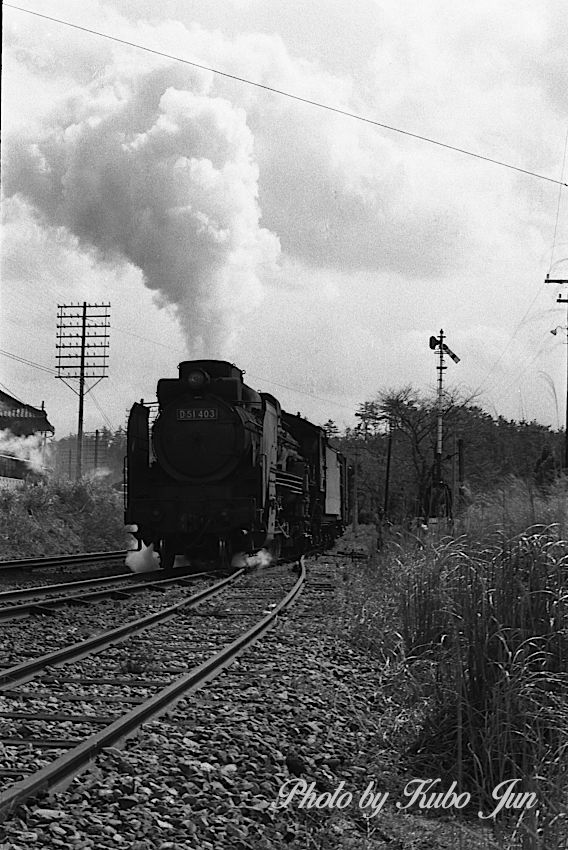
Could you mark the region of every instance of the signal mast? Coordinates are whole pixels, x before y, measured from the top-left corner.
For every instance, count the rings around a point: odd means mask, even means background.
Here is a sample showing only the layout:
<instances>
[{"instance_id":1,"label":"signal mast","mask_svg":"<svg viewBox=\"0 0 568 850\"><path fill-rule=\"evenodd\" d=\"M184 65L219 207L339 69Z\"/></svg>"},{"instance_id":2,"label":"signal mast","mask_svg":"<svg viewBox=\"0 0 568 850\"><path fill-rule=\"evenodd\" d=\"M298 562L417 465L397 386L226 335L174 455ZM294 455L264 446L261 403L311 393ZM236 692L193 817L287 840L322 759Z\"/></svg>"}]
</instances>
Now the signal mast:
<instances>
[{"instance_id":1,"label":"signal mast","mask_svg":"<svg viewBox=\"0 0 568 850\"><path fill-rule=\"evenodd\" d=\"M445 487L442 474L443 419L443 373L447 368L444 363L444 355L447 354L456 363L460 362L460 358L444 343L445 336L442 328L438 337L431 336L429 342L430 349L439 351L438 364L436 368L438 372L437 391L437 434L433 480L430 497L429 516L433 516L433 509L436 508L436 515L439 515L437 509L445 502Z\"/></svg>"}]
</instances>

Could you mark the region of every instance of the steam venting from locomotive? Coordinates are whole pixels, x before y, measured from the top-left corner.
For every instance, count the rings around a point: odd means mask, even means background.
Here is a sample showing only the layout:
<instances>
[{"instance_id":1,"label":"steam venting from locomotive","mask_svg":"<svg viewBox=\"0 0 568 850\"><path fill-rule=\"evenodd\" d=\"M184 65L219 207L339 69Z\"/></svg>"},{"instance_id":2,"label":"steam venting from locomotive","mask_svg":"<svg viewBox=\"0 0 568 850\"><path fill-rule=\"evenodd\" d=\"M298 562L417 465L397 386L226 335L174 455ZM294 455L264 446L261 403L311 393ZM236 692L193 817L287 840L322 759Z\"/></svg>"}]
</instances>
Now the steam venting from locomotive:
<instances>
[{"instance_id":1,"label":"steam venting from locomotive","mask_svg":"<svg viewBox=\"0 0 568 850\"><path fill-rule=\"evenodd\" d=\"M248 554L243 552L233 555L231 562L231 566L235 568L257 569L267 567L271 565L273 561L273 555L267 550L263 548L252 554Z\"/></svg>"},{"instance_id":2,"label":"steam venting from locomotive","mask_svg":"<svg viewBox=\"0 0 568 850\"><path fill-rule=\"evenodd\" d=\"M128 417L127 441L125 523L136 526L136 539L159 553L162 568L171 570L180 554L193 566L214 564L250 568L265 566L282 552L300 554L310 546L328 545L341 533L347 514L347 471L345 458L328 443L324 430L298 415L287 414L271 393L259 393L243 382L243 371L229 361L199 360L180 362L177 378L160 378L156 389L159 412L150 432L148 405L135 402Z\"/></svg>"},{"instance_id":3,"label":"steam venting from locomotive","mask_svg":"<svg viewBox=\"0 0 568 850\"><path fill-rule=\"evenodd\" d=\"M159 569L159 558L158 554L154 552L154 548L152 544L147 547L142 543L140 550L132 550L127 553L125 563L133 573L139 573L150 572Z\"/></svg>"},{"instance_id":4,"label":"steam venting from locomotive","mask_svg":"<svg viewBox=\"0 0 568 850\"><path fill-rule=\"evenodd\" d=\"M157 293L159 305L173 305L190 345L199 346L201 355L224 350L243 313L262 299L261 269L275 268L280 248L277 237L259 226L258 171L253 155L253 140L244 112L221 98L208 95L202 78L184 69L165 67L140 74L112 72L69 97L33 132L19 131L6 139L3 175L5 196L19 195L39 211L48 227L65 227L85 249L94 249L99 259L117 265L128 262L141 269L145 284Z\"/></svg>"},{"instance_id":5,"label":"steam venting from locomotive","mask_svg":"<svg viewBox=\"0 0 568 850\"><path fill-rule=\"evenodd\" d=\"M40 473L46 470L49 457L49 447L43 445L43 437L38 434L27 436L16 436L9 429L0 430L0 457L7 458L14 458L24 462L29 470Z\"/></svg>"}]
</instances>

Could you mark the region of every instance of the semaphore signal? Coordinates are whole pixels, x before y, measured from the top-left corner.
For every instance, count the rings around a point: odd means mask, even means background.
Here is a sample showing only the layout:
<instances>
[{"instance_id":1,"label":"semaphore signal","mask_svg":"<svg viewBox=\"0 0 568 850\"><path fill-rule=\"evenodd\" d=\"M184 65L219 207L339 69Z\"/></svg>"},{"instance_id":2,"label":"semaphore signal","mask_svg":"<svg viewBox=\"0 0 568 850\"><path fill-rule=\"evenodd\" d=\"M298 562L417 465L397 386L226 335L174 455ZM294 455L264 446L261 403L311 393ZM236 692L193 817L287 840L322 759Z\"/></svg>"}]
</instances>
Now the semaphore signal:
<instances>
[{"instance_id":1,"label":"semaphore signal","mask_svg":"<svg viewBox=\"0 0 568 850\"><path fill-rule=\"evenodd\" d=\"M564 469L568 471L568 338L567 340L567 355L566 378L566 401L565 424L565 434L564 455L563 459L564 463ZM545 279L545 283L551 283L559 285L563 285L568 283L568 279L564 278L558 278L552 279L548 273ZM568 333L568 306L567 307L567 322L566 326L558 326L558 327L551 331L552 335L556 335L557 331L561 327ZM563 298L560 293L557 298L557 303L568 304L568 298ZM557 263L564 261L560 260Z\"/></svg>"},{"instance_id":2,"label":"semaphore signal","mask_svg":"<svg viewBox=\"0 0 568 850\"><path fill-rule=\"evenodd\" d=\"M443 373L447 368L444 364L444 354L448 354L455 363L460 362L460 358L444 343L444 333L441 328L439 337L431 336L429 342L429 346L431 350L439 349L439 361L437 366L438 376L437 403L437 435L435 459L435 480L434 484L442 484L442 455L443 433Z\"/></svg>"}]
</instances>

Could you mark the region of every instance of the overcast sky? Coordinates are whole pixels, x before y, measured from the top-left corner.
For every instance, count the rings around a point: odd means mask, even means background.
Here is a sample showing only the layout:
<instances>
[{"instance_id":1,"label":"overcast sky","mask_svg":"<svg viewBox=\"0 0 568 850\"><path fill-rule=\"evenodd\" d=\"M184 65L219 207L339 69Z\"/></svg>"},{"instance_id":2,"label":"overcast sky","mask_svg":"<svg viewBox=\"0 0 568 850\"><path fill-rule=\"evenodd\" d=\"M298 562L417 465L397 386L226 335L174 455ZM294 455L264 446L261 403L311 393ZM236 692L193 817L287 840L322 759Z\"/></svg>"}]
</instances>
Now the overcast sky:
<instances>
[{"instance_id":1,"label":"overcast sky","mask_svg":"<svg viewBox=\"0 0 568 850\"><path fill-rule=\"evenodd\" d=\"M546 180L338 114L183 63L4 6L2 177L3 200L1 346L4 351L54 370L57 304L81 301L111 303L110 371L86 402L85 430L122 425L133 400L154 398L157 379L176 375L179 361L204 356L235 361L254 388L274 393L286 408L320 423L352 424L356 407L382 390L410 384L425 392L434 391L436 360L427 340L442 328L461 363L448 362L446 381L466 393L478 392L478 403L490 413L557 426L565 421L566 333L549 334L558 325L566 326L566 309L555 301L561 287L544 284L545 275L568 277L568 189L559 190L568 124L568 30L565 0L303 0L108 0L31 0L25 8L315 101L551 178ZM59 437L76 430L77 396L49 373L1 355L1 387L32 405L44 402Z\"/></svg>"}]
</instances>

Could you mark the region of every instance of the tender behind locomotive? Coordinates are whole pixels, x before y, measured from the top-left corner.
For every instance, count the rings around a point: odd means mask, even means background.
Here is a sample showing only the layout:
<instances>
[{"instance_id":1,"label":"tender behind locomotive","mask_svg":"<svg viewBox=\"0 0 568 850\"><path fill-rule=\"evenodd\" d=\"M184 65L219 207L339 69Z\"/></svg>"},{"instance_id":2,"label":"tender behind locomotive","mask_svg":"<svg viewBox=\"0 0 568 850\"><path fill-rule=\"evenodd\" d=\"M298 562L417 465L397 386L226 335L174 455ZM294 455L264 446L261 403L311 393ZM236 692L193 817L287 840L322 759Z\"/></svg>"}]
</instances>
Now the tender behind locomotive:
<instances>
[{"instance_id":1,"label":"tender behind locomotive","mask_svg":"<svg viewBox=\"0 0 568 850\"><path fill-rule=\"evenodd\" d=\"M206 562L221 557L228 562L236 552L253 552L265 546L278 554L279 550L298 552L336 538L346 520L347 488L345 459L329 445L322 429L299 417L282 412L279 402L270 394L256 392L244 383L242 370L225 361L201 360L180 363L178 379L160 379L157 390L159 411L150 433L148 404L134 404L129 415L126 467L126 523L138 525L137 537L160 552L163 567L170 568L177 553L192 559Z\"/></svg>"}]
</instances>

